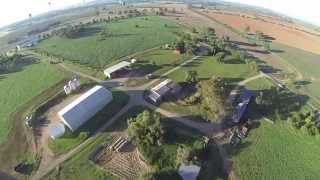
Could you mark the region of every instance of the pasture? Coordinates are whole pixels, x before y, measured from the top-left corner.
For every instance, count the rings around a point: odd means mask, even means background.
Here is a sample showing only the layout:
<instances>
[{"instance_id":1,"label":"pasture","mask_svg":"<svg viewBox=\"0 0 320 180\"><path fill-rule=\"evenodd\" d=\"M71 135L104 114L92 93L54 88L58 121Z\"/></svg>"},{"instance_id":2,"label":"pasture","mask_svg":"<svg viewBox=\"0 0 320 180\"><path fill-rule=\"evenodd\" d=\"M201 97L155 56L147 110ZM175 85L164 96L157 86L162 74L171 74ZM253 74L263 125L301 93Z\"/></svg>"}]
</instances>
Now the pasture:
<instances>
[{"instance_id":1,"label":"pasture","mask_svg":"<svg viewBox=\"0 0 320 180\"><path fill-rule=\"evenodd\" d=\"M253 180L258 179L312 179L316 180L320 177L320 173L317 166L320 164L320 159L318 153L320 150L320 139L303 134L301 131L293 129L290 125L284 121L277 121L274 125L263 121L259 127L251 131L248 138L244 142L231 152L234 162L234 168L236 175L239 179Z\"/></svg>"},{"instance_id":2,"label":"pasture","mask_svg":"<svg viewBox=\"0 0 320 180\"><path fill-rule=\"evenodd\" d=\"M34 97L38 95L43 91L65 78L66 74L54 66L46 62L36 62L33 64L27 65L14 72L7 74L0 74L0 99L1 103L0 114L0 143L3 143L7 138L9 132L12 127L9 125L12 123L10 119L10 114L14 113L19 107L26 103Z\"/></svg>"},{"instance_id":3,"label":"pasture","mask_svg":"<svg viewBox=\"0 0 320 180\"><path fill-rule=\"evenodd\" d=\"M116 22L94 24L86 27L74 38L70 38L55 36L40 43L36 48L42 51L45 51L53 55L60 57L96 68L101 69L110 63L117 60L122 57L167 43L174 42L177 38L177 33L182 32L182 28L172 21L166 20L156 16L140 17L120 20ZM100 32L107 32L107 37L102 37Z\"/></svg>"}]
</instances>

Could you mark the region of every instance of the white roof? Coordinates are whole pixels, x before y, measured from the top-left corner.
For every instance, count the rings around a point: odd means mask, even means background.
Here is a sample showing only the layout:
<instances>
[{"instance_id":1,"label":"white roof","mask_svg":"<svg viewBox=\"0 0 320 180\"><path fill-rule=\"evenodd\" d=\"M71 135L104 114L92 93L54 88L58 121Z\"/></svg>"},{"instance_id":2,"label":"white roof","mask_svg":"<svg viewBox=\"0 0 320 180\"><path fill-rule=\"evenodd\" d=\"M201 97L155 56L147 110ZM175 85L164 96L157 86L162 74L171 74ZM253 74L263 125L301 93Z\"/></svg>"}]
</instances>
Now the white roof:
<instances>
[{"instance_id":1,"label":"white roof","mask_svg":"<svg viewBox=\"0 0 320 180\"><path fill-rule=\"evenodd\" d=\"M112 73L117 71L125 67L131 66L129 65L132 63L125 61L123 61L119 63L108 68L104 70L104 74L107 76L108 76Z\"/></svg>"},{"instance_id":2,"label":"white roof","mask_svg":"<svg viewBox=\"0 0 320 180\"><path fill-rule=\"evenodd\" d=\"M196 180L198 175L200 171L200 167L195 165L189 165L189 166L182 164L179 169L179 171L178 171L180 176L181 176L183 180Z\"/></svg>"},{"instance_id":3,"label":"white roof","mask_svg":"<svg viewBox=\"0 0 320 180\"><path fill-rule=\"evenodd\" d=\"M152 88L152 91L157 91L165 86L166 86L171 83L172 83L172 80L168 79L166 79L166 80L160 83L156 86Z\"/></svg>"},{"instance_id":4,"label":"white roof","mask_svg":"<svg viewBox=\"0 0 320 180\"><path fill-rule=\"evenodd\" d=\"M73 131L74 131L87 121L99 111L107 104L112 101L112 93L108 90L102 86L99 85L94 87L88 91L71 103L58 112L58 114L60 118L64 123L67 127L68 127Z\"/></svg>"}]
</instances>

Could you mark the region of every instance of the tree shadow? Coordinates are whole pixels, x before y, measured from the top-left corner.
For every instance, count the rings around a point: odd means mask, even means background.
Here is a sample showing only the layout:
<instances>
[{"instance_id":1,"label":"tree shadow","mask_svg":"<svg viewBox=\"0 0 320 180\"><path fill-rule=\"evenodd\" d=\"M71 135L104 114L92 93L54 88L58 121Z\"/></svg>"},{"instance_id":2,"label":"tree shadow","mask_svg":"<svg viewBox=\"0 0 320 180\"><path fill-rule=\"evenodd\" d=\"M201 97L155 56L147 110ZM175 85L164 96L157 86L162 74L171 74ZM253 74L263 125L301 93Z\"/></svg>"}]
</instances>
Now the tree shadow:
<instances>
[{"instance_id":1,"label":"tree shadow","mask_svg":"<svg viewBox=\"0 0 320 180\"><path fill-rule=\"evenodd\" d=\"M8 61L7 62L2 64L3 66L7 66L5 68L1 69L0 70L0 75L14 73L22 71L25 67L30 65L39 63L39 59L31 55L22 55L21 57L17 57L17 59ZM1 79L5 78L4 76L0 76L2 77Z\"/></svg>"},{"instance_id":2,"label":"tree shadow","mask_svg":"<svg viewBox=\"0 0 320 180\"><path fill-rule=\"evenodd\" d=\"M102 31L102 28L100 27L84 27L86 28L81 28L79 31L75 32L72 33L72 38L70 39L75 39L89 37L94 35Z\"/></svg>"},{"instance_id":3,"label":"tree shadow","mask_svg":"<svg viewBox=\"0 0 320 180\"><path fill-rule=\"evenodd\" d=\"M310 81L305 80L301 80L299 81L295 81L293 84L297 86L303 86L308 85L313 83Z\"/></svg>"}]
</instances>

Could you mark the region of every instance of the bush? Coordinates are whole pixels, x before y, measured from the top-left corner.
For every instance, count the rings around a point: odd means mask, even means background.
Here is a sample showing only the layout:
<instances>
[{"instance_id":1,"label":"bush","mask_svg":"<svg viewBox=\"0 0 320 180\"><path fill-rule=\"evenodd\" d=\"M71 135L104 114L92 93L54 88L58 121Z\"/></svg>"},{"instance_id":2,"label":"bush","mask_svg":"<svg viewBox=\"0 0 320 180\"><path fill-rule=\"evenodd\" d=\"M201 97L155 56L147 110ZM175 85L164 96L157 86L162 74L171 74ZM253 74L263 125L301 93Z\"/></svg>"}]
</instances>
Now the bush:
<instances>
[{"instance_id":1,"label":"bush","mask_svg":"<svg viewBox=\"0 0 320 180\"><path fill-rule=\"evenodd\" d=\"M166 169L164 170L152 172L149 172L142 175L139 179L142 180L182 180L181 176L180 176L176 170L170 169Z\"/></svg>"}]
</instances>

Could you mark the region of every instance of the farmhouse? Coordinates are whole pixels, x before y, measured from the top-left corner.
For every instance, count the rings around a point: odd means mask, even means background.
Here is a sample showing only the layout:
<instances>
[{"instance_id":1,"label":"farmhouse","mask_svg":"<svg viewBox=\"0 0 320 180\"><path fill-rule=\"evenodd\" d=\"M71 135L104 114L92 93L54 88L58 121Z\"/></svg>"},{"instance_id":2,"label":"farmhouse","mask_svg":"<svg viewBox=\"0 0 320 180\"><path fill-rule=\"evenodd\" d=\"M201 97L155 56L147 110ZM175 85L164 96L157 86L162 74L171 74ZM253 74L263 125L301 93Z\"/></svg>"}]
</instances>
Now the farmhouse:
<instances>
[{"instance_id":1,"label":"farmhouse","mask_svg":"<svg viewBox=\"0 0 320 180\"><path fill-rule=\"evenodd\" d=\"M119 63L104 70L104 74L109 78L112 78L113 76L121 71L127 71L125 70L131 66L131 63L126 61L123 61Z\"/></svg>"},{"instance_id":2,"label":"farmhouse","mask_svg":"<svg viewBox=\"0 0 320 180\"><path fill-rule=\"evenodd\" d=\"M111 92L103 87L99 85L94 87L85 93L70 104L58 112L59 117L67 127L69 127L71 131L75 131L92 117L106 105L111 102L113 98Z\"/></svg>"},{"instance_id":3,"label":"farmhouse","mask_svg":"<svg viewBox=\"0 0 320 180\"><path fill-rule=\"evenodd\" d=\"M178 84L174 83L172 80L168 79L166 79L166 80L160 83L151 89L149 96L149 97L152 101L156 103L160 101L166 95L170 93L172 94L176 94L180 92L181 88Z\"/></svg>"},{"instance_id":4,"label":"farmhouse","mask_svg":"<svg viewBox=\"0 0 320 180\"><path fill-rule=\"evenodd\" d=\"M249 105L253 97L254 96L252 91L246 90L244 90L240 96L240 100L241 102L235 107L235 111L232 117L232 121L235 123L239 123L243 118L247 111Z\"/></svg>"}]
</instances>

